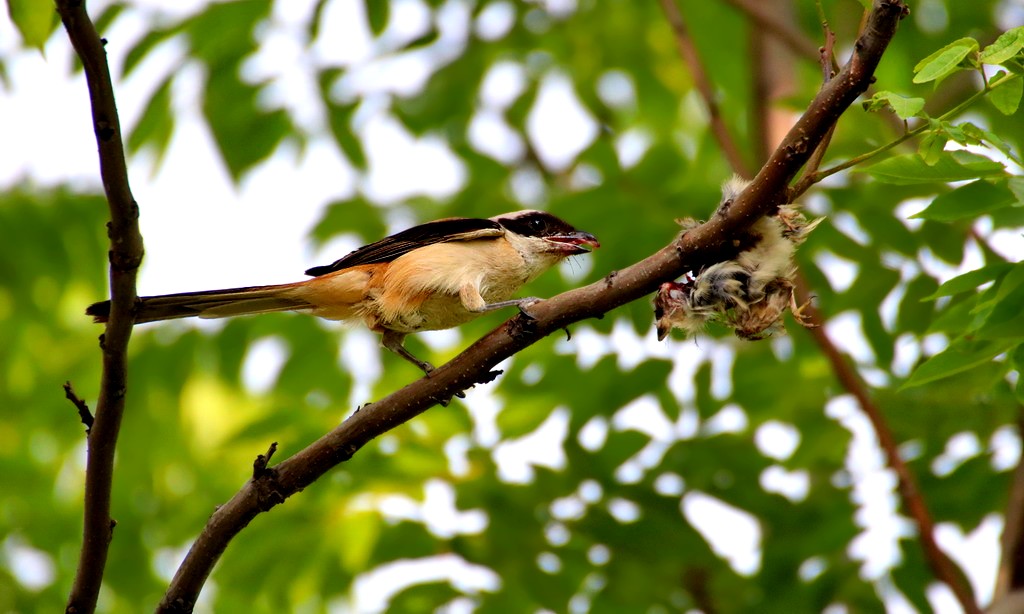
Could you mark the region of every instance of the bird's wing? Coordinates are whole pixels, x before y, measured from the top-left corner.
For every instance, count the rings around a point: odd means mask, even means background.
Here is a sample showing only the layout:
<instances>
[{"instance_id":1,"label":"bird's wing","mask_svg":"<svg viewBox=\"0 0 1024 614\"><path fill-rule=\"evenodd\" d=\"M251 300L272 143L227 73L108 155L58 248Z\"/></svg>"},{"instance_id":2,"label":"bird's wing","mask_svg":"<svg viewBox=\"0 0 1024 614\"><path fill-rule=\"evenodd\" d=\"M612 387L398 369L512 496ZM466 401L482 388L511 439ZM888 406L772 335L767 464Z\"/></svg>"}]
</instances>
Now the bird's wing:
<instances>
[{"instance_id":1,"label":"bird's wing","mask_svg":"<svg viewBox=\"0 0 1024 614\"><path fill-rule=\"evenodd\" d=\"M456 241L464 241L499 237L503 235L503 230L499 223L489 219L471 218L448 218L418 225L357 249L332 264L310 268L306 271L306 275L319 276L359 265L389 262L415 249L436 243Z\"/></svg>"}]
</instances>

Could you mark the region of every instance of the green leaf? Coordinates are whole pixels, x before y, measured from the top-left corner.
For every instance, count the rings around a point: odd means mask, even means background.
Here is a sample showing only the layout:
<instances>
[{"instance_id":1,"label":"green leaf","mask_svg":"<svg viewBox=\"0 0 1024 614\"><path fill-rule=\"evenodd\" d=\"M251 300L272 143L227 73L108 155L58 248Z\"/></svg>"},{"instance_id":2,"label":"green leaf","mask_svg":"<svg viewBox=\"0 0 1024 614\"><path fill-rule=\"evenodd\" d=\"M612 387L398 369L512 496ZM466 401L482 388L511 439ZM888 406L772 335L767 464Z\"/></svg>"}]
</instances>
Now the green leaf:
<instances>
[{"instance_id":1,"label":"green leaf","mask_svg":"<svg viewBox=\"0 0 1024 614\"><path fill-rule=\"evenodd\" d=\"M910 219L928 219L943 222L950 222L967 218L975 218L990 211L1011 205L1016 202L1016 198L1004 181L991 182L986 180L977 180L935 198L929 206L919 213L912 215Z\"/></svg>"},{"instance_id":2,"label":"green leaf","mask_svg":"<svg viewBox=\"0 0 1024 614\"><path fill-rule=\"evenodd\" d=\"M924 83L936 80L940 81L947 76L960 69L960 63L971 53L977 50L979 45L975 39L966 37L949 44L925 58L913 68L915 75L913 83Z\"/></svg>"},{"instance_id":3,"label":"green leaf","mask_svg":"<svg viewBox=\"0 0 1024 614\"><path fill-rule=\"evenodd\" d=\"M357 107L356 103L341 105L333 103L328 103L328 118L331 130L336 142L350 162L359 169L365 169L367 161L361 140L352 132L351 118Z\"/></svg>"},{"instance_id":4,"label":"green leaf","mask_svg":"<svg viewBox=\"0 0 1024 614\"><path fill-rule=\"evenodd\" d=\"M937 163L945 150L945 146L949 139L945 133L941 132L929 132L921 141L918 149L918 153L922 158L926 165L933 166Z\"/></svg>"},{"instance_id":5,"label":"green leaf","mask_svg":"<svg viewBox=\"0 0 1024 614\"><path fill-rule=\"evenodd\" d=\"M7 0L8 14L20 33L26 46L35 48L42 52L47 40L56 27L57 21L57 15L54 6L51 2L42 2L38 0Z\"/></svg>"},{"instance_id":6,"label":"green leaf","mask_svg":"<svg viewBox=\"0 0 1024 614\"><path fill-rule=\"evenodd\" d=\"M1004 115L1012 115L1018 109L1024 89L1024 79L1017 75L1016 77L1005 82L991 91L988 97L989 101ZM995 76L998 78L1005 74L1002 70Z\"/></svg>"},{"instance_id":7,"label":"green leaf","mask_svg":"<svg viewBox=\"0 0 1024 614\"><path fill-rule=\"evenodd\" d=\"M1017 263L1007 275L999 286L990 310L984 323L976 333L979 338L986 339L997 339L1018 338L1024 336L1024 274L1024 264Z\"/></svg>"},{"instance_id":8,"label":"green leaf","mask_svg":"<svg viewBox=\"0 0 1024 614\"><path fill-rule=\"evenodd\" d=\"M922 183L961 181L1004 174L1003 165L986 157L963 151L941 153L935 163L930 165L918 154L907 154L886 159L863 170L882 182L899 185L908 185Z\"/></svg>"},{"instance_id":9,"label":"green leaf","mask_svg":"<svg viewBox=\"0 0 1024 614\"><path fill-rule=\"evenodd\" d=\"M1000 35L993 43L985 47L979 54L979 61L985 64L996 65L1001 64L1014 56L1024 48L1024 26L1020 26L1009 30Z\"/></svg>"},{"instance_id":10,"label":"green leaf","mask_svg":"<svg viewBox=\"0 0 1024 614\"><path fill-rule=\"evenodd\" d=\"M906 120L918 115L924 108L925 102L924 98L908 97L888 91L883 91L875 94L872 99L864 103L865 108L870 111L873 111L884 108L891 108L901 119Z\"/></svg>"},{"instance_id":11,"label":"green leaf","mask_svg":"<svg viewBox=\"0 0 1024 614\"><path fill-rule=\"evenodd\" d=\"M129 152L135 153L148 144L153 146L159 160L166 149L173 133L174 121L171 108L171 87L173 80L173 75L166 78L150 99L138 121L129 133L127 144Z\"/></svg>"},{"instance_id":12,"label":"green leaf","mask_svg":"<svg viewBox=\"0 0 1024 614\"><path fill-rule=\"evenodd\" d=\"M386 28L389 16L390 0L366 0L365 7L369 25L372 32L375 36L379 36Z\"/></svg>"},{"instance_id":13,"label":"green leaf","mask_svg":"<svg viewBox=\"0 0 1024 614\"><path fill-rule=\"evenodd\" d=\"M1024 204L1024 177L1018 176L1014 176L1009 179L1007 183L1008 187L1015 197L1018 203Z\"/></svg>"},{"instance_id":14,"label":"green leaf","mask_svg":"<svg viewBox=\"0 0 1024 614\"><path fill-rule=\"evenodd\" d=\"M181 27L174 27L165 29L155 29L148 32L131 47L126 54L123 62L121 76L124 78L130 75L147 56L161 43L169 39L173 36L181 32Z\"/></svg>"},{"instance_id":15,"label":"green leaf","mask_svg":"<svg viewBox=\"0 0 1024 614\"><path fill-rule=\"evenodd\" d=\"M926 301L933 300L945 296L952 296L964 292L973 291L980 285L1000 279L1012 269L1014 265L1007 263L999 263L980 268L950 279L945 282L932 294L921 300Z\"/></svg>"},{"instance_id":16,"label":"green leaf","mask_svg":"<svg viewBox=\"0 0 1024 614\"><path fill-rule=\"evenodd\" d=\"M932 382L970 369L990 361L995 357L1018 344L1016 339L1006 339L987 341L968 341L961 338L951 343L947 349L931 357L915 369L908 380L899 390L903 390Z\"/></svg>"},{"instance_id":17,"label":"green leaf","mask_svg":"<svg viewBox=\"0 0 1024 614\"><path fill-rule=\"evenodd\" d=\"M381 531L382 520L376 511L361 511L344 516L344 524L346 528L346 538L340 541L341 550L339 554L343 568L354 574L364 571L376 545Z\"/></svg>"}]
</instances>

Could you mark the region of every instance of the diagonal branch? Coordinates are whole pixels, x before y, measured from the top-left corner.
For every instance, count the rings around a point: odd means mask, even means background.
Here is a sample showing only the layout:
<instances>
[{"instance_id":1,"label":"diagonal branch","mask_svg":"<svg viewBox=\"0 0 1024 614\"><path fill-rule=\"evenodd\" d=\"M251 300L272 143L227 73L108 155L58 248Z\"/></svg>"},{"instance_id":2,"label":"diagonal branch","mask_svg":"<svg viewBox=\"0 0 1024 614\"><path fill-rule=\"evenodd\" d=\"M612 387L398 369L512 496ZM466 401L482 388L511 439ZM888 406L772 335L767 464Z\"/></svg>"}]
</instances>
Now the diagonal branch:
<instances>
[{"instance_id":1,"label":"diagonal branch","mask_svg":"<svg viewBox=\"0 0 1024 614\"><path fill-rule=\"evenodd\" d=\"M485 336L447 364L376 403L362 408L340 425L298 453L246 483L234 497L215 511L182 563L160 605L159 612L190 612L202 587L231 540L260 513L304 489L336 465L348 459L370 440L422 413L430 407L473 384L488 379L497 363L552 333L581 320L597 317L654 291L662 283L676 278L706 257L728 245L729 239L786 200L787 186L840 115L865 90L880 59L907 10L902 0L876 0L867 29L858 41L849 64L823 88L751 184L730 205L700 227L691 230L651 256L596 283L557 296L531 307L532 319L517 316Z\"/></svg>"},{"instance_id":2,"label":"diagonal branch","mask_svg":"<svg viewBox=\"0 0 1024 614\"><path fill-rule=\"evenodd\" d=\"M100 171L110 210L111 220L108 224L111 296L112 302L110 317L100 343L103 352L101 382L94 420L88 438L88 455L85 483L83 544L76 575L66 607L67 612L91 612L95 610L114 524L110 511L114 453L124 408L127 383L127 348L133 325L133 312L136 299L136 274L143 255L143 245L138 223L138 208L130 190L121 132L104 45L86 11L85 2L80 0L57 0L57 9L69 37L83 65L92 109L93 126L99 151Z\"/></svg>"}]
</instances>

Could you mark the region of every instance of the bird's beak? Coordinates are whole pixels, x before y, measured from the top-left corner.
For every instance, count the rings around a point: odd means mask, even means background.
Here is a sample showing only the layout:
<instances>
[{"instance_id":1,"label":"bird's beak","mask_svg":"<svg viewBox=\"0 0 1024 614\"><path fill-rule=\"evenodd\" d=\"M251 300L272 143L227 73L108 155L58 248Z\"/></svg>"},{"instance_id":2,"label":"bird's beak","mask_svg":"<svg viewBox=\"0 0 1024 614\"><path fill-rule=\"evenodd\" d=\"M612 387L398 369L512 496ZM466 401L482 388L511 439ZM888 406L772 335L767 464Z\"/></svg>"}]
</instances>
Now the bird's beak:
<instances>
[{"instance_id":1,"label":"bird's beak","mask_svg":"<svg viewBox=\"0 0 1024 614\"><path fill-rule=\"evenodd\" d=\"M572 232L549 236L544 239L555 244L555 250L571 255L586 253L600 247L600 243L592 234L581 231L574 231Z\"/></svg>"}]
</instances>

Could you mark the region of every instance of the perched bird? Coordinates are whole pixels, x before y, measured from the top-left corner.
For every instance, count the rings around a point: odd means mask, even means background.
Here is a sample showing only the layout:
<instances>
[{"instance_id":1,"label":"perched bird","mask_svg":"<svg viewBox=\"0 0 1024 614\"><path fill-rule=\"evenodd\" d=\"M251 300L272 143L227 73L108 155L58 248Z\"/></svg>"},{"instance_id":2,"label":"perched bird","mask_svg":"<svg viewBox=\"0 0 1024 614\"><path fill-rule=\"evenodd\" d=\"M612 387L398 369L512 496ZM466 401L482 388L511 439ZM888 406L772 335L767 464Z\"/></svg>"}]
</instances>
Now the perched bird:
<instances>
[{"instance_id":1,"label":"perched bird","mask_svg":"<svg viewBox=\"0 0 1024 614\"><path fill-rule=\"evenodd\" d=\"M689 274L680 281L663 283L654 300L656 324L659 340L664 339L672 328L682 329L688 336L697 335L710 321L717 321L733 329L737 337L753 340L760 339L782 330L782 316L789 307L800 325L809 326L802 313L804 306L797 306L793 281L796 269L794 258L796 249L823 218L809 222L794 205L782 205L775 216L765 216L755 222L748 230L754 242L732 259L707 266L695 274ZM743 180L733 179L724 185L721 207L727 206L747 184ZM693 220L680 220L686 230L698 224Z\"/></svg>"},{"instance_id":2,"label":"perched bird","mask_svg":"<svg viewBox=\"0 0 1024 614\"><path fill-rule=\"evenodd\" d=\"M471 320L488 311L515 305L523 309L540 298L510 298L524 285L565 258L600 247L595 237L544 211L523 210L486 218L448 218L419 225L359 248L330 265L314 267L305 272L313 278L293 283L184 293L140 298L135 310L135 323L141 323L188 317L215 318L279 311L297 311L332 320L361 320L369 329L382 334L382 345L429 373L434 367L412 355L402 344L408 333L451 328ZM85 312L99 322L107 321L110 310L109 300L90 305Z\"/></svg>"}]
</instances>

